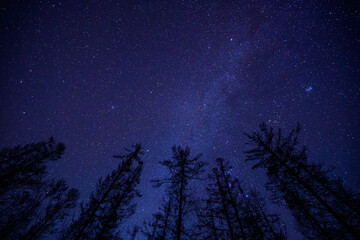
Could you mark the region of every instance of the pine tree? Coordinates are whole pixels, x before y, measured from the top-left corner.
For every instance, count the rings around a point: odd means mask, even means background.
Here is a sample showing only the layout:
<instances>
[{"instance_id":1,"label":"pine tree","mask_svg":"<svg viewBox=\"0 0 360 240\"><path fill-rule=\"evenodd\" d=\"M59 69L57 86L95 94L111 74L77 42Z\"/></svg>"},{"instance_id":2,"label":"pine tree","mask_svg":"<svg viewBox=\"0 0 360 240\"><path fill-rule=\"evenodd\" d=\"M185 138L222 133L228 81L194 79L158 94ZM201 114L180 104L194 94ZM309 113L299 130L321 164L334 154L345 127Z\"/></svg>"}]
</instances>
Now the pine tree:
<instances>
[{"instance_id":1,"label":"pine tree","mask_svg":"<svg viewBox=\"0 0 360 240\"><path fill-rule=\"evenodd\" d=\"M9 148L3 149L0 153L0 197L2 202L8 200L3 200L5 194L9 191L14 191L17 189L31 189L43 184L45 180L46 170L46 162L53 161L59 160L65 149L65 146L61 143L56 143L52 136L47 142L42 142L30 144L23 146L18 146L14 148Z\"/></svg>"},{"instance_id":2,"label":"pine tree","mask_svg":"<svg viewBox=\"0 0 360 240\"><path fill-rule=\"evenodd\" d=\"M197 230L195 236L196 234L197 239L220 240L225 235L223 230L220 225L221 225L215 215L214 204L210 199L205 200L206 203L204 207L197 209L196 213L198 222L197 221L196 228Z\"/></svg>"},{"instance_id":3,"label":"pine tree","mask_svg":"<svg viewBox=\"0 0 360 240\"><path fill-rule=\"evenodd\" d=\"M174 224L172 220L173 215L172 212L172 203L173 205L172 199L168 199L167 201L165 198L164 202L160 208L160 211L154 214L153 216L153 220L148 222L145 222L145 228L142 232L144 233L148 240L163 240L168 239L171 234L171 230L174 229Z\"/></svg>"},{"instance_id":4,"label":"pine tree","mask_svg":"<svg viewBox=\"0 0 360 240\"><path fill-rule=\"evenodd\" d=\"M238 239L248 239L248 238L244 223L244 216L241 208L241 204L237 196L236 188L231 183L231 177L229 173L231 167L220 158L216 160L217 167L213 168L212 174L209 175L210 183L207 189L209 196L209 200L214 204L215 216L224 224L221 228L225 230L223 234L227 236L228 238L233 240Z\"/></svg>"},{"instance_id":5,"label":"pine tree","mask_svg":"<svg viewBox=\"0 0 360 240\"><path fill-rule=\"evenodd\" d=\"M160 218L161 218L161 214L159 213L155 213L157 214L153 214L153 220L151 221L144 221L144 228L142 228L142 232L146 237L149 240L154 240L158 230Z\"/></svg>"},{"instance_id":6,"label":"pine tree","mask_svg":"<svg viewBox=\"0 0 360 240\"><path fill-rule=\"evenodd\" d=\"M13 207L7 215L8 216L5 223L1 226L0 233L3 239L40 239L44 237L48 234L55 233L58 231L56 224L58 223L66 217L71 209L75 207L76 202L78 198L78 191L74 189L69 189L64 180L57 181L53 180L51 182L31 192L24 192L20 200L21 204L15 209ZM41 208L45 207L45 213L42 213Z\"/></svg>"},{"instance_id":7,"label":"pine tree","mask_svg":"<svg viewBox=\"0 0 360 240\"><path fill-rule=\"evenodd\" d=\"M129 228L128 234L131 240L135 240L135 239L138 234L140 230L141 229L137 226L132 227L130 230Z\"/></svg>"},{"instance_id":8,"label":"pine tree","mask_svg":"<svg viewBox=\"0 0 360 240\"><path fill-rule=\"evenodd\" d=\"M249 229L250 234L250 239L264 239L283 240L287 239L286 230L285 224L281 223L279 216L275 214L270 214L266 213L265 202L265 198L260 196L260 194L254 188L250 189L248 195L244 192L237 180L234 181L239 190L244 206L245 206L244 211L246 212L245 225L247 225Z\"/></svg>"},{"instance_id":9,"label":"pine tree","mask_svg":"<svg viewBox=\"0 0 360 240\"><path fill-rule=\"evenodd\" d=\"M198 155L193 158L190 158L190 150L187 146L185 149L173 146L173 159L161 161L161 165L167 167L169 171L169 177L163 179L153 180L154 186L157 187L167 184L169 188L168 193L168 198L174 200L173 211L175 226L172 230L173 234L171 237L178 240L190 237L190 232L185 228L184 223L188 213L195 210L195 204L189 191L189 182L196 180L201 180L200 175L204 172L203 168L205 164L204 162L200 160L201 154Z\"/></svg>"},{"instance_id":10,"label":"pine tree","mask_svg":"<svg viewBox=\"0 0 360 240\"><path fill-rule=\"evenodd\" d=\"M65 148L62 143L56 143L52 137L48 141L5 149L0 152L0 235L3 239L40 239L45 237L49 234L58 232L57 224L67 216L70 210L74 207L78 197L78 191L74 189L69 189L64 180L51 180L47 178L46 163L60 159ZM41 211L45 208L45 212Z\"/></svg>"},{"instance_id":11,"label":"pine tree","mask_svg":"<svg viewBox=\"0 0 360 240\"><path fill-rule=\"evenodd\" d=\"M47 191L48 201L44 213L37 216L35 221L19 239L24 240L35 240L44 238L49 236L60 231L58 229L58 224L68 216L70 211L74 208L78 199L79 195L78 190L74 189L69 189L65 181L61 180L53 184L53 188Z\"/></svg>"},{"instance_id":12,"label":"pine tree","mask_svg":"<svg viewBox=\"0 0 360 240\"><path fill-rule=\"evenodd\" d=\"M276 215L267 214L264 207L264 201L253 189L250 194L246 194L241 187L239 181L231 176L231 166L221 158L217 158L217 167L213 168L213 172L209 176L210 182L207 190L209 197L206 201L206 208L198 214L199 220L198 226L202 233L202 239L230 239L234 240L241 239L272 239L277 240L286 238L285 230L279 219Z\"/></svg>"},{"instance_id":13,"label":"pine tree","mask_svg":"<svg viewBox=\"0 0 360 240\"><path fill-rule=\"evenodd\" d=\"M298 224L300 230L308 239L360 239L360 202L359 195L352 193L352 191L346 188L339 179L332 179L329 177L331 170L324 169L322 165L309 162L307 158L307 151L305 147L298 148L298 138L300 130L300 126L290 132L289 136L284 137L280 128L276 134L271 127L261 124L260 131L252 134L246 134L254 148L246 152L247 154L247 161L251 161L255 162L252 168L266 168L268 178L267 187L272 193L272 199L274 202L281 203L285 202L291 211Z\"/></svg>"},{"instance_id":14,"label":"pine tree","mask_svg":"<svg viewBox=\"0 0 360 240\"><path fill-rule=\"evenodd\" d=\"M82 203L80 217L71 224L69 228L61 237L63 239L70 239L74 240L85 239L120 239L119 234L117 230L123 221L134 214L136 206L134 202L135 197L140 197L140 193L136 190L136 186L139 184L141 172L143 167L143 163L140 159L140 154L142 154L140 145L136 145L133 151L127 150L129 153L123 156L116 156L114 157L122 160L117 169L107 176L104 180L100 179L95 192L92 193L89 202L83 205Z\"/></svg>"}]
</instances>

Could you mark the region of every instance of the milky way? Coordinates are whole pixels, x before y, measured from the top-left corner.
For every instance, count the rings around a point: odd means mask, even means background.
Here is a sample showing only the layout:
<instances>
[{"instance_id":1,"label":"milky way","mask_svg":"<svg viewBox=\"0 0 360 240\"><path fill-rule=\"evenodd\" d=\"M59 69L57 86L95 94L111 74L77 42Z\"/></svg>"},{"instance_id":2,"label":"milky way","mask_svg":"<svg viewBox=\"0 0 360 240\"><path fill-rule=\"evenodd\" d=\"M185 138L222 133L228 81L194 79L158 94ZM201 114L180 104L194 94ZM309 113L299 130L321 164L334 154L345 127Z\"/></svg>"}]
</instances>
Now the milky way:
<instances>
[{"instance_id":1,"label":"milky way","mask_svg":"<svg viewBox=\"0 0 360 240\"><path fill-rule=\"evenodd\" d=\"M310 159L334 166L336 175L343 178L346 184L358 191L360 187L360 137L359 119L360 99L359 4L348 1L299 1L54 1L30 2L12 1L1 3L0 14L1 18L0 147L46 140L50 135L67 146L66 152L61 161L50 167L51 176L66 178L70 185L79 188L83 200L93 189L98 177L106 175L117 165L111 156L122 152L123 148L135 143L143 143L145 168L140 189L144 196L132 221L139 224L157 210L157 201L163 197L162 190L152 190L149 180L167 172L159 166L158 161L170 157L173 144L190 146L195 154L201 152L211 168L216 157L228 158L234 167L233 173L247 184L263 189L264 179L262 173L252 171L244 161L245 138L243 133L256 130L259 123L265 122L288 130L299 122L304 128L301 141L308 146ZM289 223L290 233L297 237L293 226ZM292 223L291 219L284 213L287 222Z\"/></svg>"}]
</instances>

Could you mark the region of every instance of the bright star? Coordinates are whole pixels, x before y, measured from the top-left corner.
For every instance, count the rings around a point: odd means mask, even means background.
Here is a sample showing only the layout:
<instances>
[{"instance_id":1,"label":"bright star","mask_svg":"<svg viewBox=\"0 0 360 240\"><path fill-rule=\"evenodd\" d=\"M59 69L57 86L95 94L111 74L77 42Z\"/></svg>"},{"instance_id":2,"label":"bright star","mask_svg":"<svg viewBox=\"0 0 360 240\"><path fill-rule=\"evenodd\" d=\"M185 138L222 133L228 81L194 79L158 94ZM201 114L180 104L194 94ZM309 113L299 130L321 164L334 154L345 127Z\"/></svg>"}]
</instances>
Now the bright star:
<instances>
[{"instance_id":1,"label":"bright star","mask_svg":"<svg viewBox=\"0 0 360 240\"><path fill-rule=\"evenodd\" d=\"M312 91L313 90L312 86L310 86L304 90L308 93Z\"/></svg>"}]
</instances>

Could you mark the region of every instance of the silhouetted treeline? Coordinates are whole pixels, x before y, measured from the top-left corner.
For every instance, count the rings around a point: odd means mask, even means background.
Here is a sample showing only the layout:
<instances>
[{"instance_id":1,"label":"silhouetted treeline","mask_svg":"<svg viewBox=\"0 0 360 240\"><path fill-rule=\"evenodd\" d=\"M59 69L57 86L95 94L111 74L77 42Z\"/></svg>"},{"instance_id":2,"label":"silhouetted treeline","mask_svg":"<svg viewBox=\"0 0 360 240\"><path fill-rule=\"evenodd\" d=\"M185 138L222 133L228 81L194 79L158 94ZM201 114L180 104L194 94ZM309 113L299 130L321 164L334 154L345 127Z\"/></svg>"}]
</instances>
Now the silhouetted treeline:
<instances>
[{"instance_id":1,"label":"silhouetted treeline","mask_svg":"<svg viewBox=\"0 0 360 240\"><path fill-rule=\"evenodd\" d=\"M169 173L168 177L161 179L153 180L154 186L159 187L165 184L167 185L167 198L168 200L164 205L162 209L163 211L154 216L156 224L153 224L153 230L149 238L152 239L189 239L192 235L192 231L185 223L190 223L189 213L194 212L196 208L195 200L192 195L189 185L192 181L201 180L201 175L204 171L205 162L200 160L201 154L197 155L191 159L190 154L190 149L188 148L183 149L179 147L173 147L173 157L169 160L160 161L160 164L166 167ZM149 236L149 233L145 234Z\"/></svg>"},{"instance_id":2,"label":"silhouetted treeline","mask_svg":"<svg viewBox=\"0 0 360 240\"><path fill-rule=\"evenodd\" d=\"M298 223L299 230L309 239L360 239L360 196L344 186L341 180L330 178L329 174L331 170L325 168L320 164L308 161L307 156L307 149L304 147L298 148L298 138L300 130L299 125L286 136L283 136L281 129L276 132L271 128L261 123L259 131L247 135L254 148L246 152L247 156L246 161L255 162L252 168L265 168L268 178L266 186L271 193L272 200L276 203L285 203Z\"/></svg>"},{"instance_id":3,"label":"silhouetted treeline","mask_svg":"<svg viewBox=\"0 0 360 240\"><path fill-rule=\"evenodd\" d=\"M170 233L171 229L174 229L174 223L173 219L174 215L172 213L172 206L173 202L172 199L165 198L158 212L153 215L153 220L146 222L144 227L143 232L147 238L148 239L153 240L157 239L158 240L170 239Z\"/></svg>"},{"instance_id":4,"label":"silhouetted treeline","mask_svg":"<svg viewBox=\"0 0 360 240\"><path fill-rule=\"evenodd\" d=\"M117 230L120 224L126 219L134 214L136 205L133 201L135 197L141 197L136 187L139 183L143 165L143 163L140 158L140 154L142 154L140 145L136 145L133 150L128 150L129 153L123 156L116 156L114 157L121 160L116 170L115 170L103 180L100 179L95 191L92 193L89 201L81 205L81 211L80 215L76 220L72 222L68 229L62 234L61 239L77 240L82 239L96 239L100 240L105 239L121 239Z\"/></svg>"},{"instance_id":5,"label":"silhouetted treeline","mask_svg":"<svg viewBox=\"0 0 360 240\"><path fill-rule=\"evenodd\" d=\"M65 180L50 179L45 168L50 161L59 161L65 150L64 145L51 138L47 141L4 149L0 153L0 239L69 239L73 240L130 239L168 240L169 239L258 240L262 239L283 240L287 239L286 227L280 216L267 210L267 194L262 195L256 189L247 187L246 182L242 182L234 175L230 163L221 158L216 159L216 163L210 174L205 174L205 162L201 158L201 153L191 157L189 147L173 146L172 157L168 160L160 161L160 165L168 170L166 177L153 180L154 187L158 188L164 186L163 202L151 218L144 222L143 227L133 226L126 232L122 232L124 222L134 214L136 209L136 199L142 195L137 189L143 169L141 145L135 145L123 155L113 156L119 163L115 170L104 178L100 178L89 198L77 206L79 195L78 190L69 188ZM262 123L259 130L247 135L252 149L246 151L246 161L253 163L252 168L265 168L267 177L266 189L271 193L269 197L272 203L286 205L296 221L298 229L306 239L360 239L360 195L343 185L342 181L331 176L332 169L328 169L317 163L307 159L307 148L298 146L299 126L284 137L280 129L276 131ZM205 194L198 196L194 193L202 187Z\"/></svg>"},{"instance_id":6,"label":"silhouetted treeline","mask_svg":"<svg viewBox=\"0 0 360 240\"><path fill-rule=\"evenodd\" d=\"M229 239L233 240L238 239L286 239L284 224L280 222L278 216L266 213L264 201L254 189L250 190L249 193L245 193L238 180L233 178L230 172L231 168L230 164L219 157L216 161L217 166L213 170L209 177L210 182L207 188L208 198L206 199L204 208L198 212L198 222L197 226L199 230L199 235L198 239Z\"/></svg>"},{"instance_id":7,"label":"silhouetted treeline","mask_svg":"<svg viewBox=\"0 0 360 240\"><path fill-rule=\"evenodd\" d=\"M53 234L59 232L59 223L68 215L70 210L74 207L79 196L78 191L74 189L69 189L65 181L52 179L47 179L46 164L50 161L57 161L63 153L65 148L63 144L55 142L51 137L48 141L20 146L10 149L5 149L0 152L0 233L1 239L37 239L46 238L49 234Z\"/></svg>"}]
</instances>

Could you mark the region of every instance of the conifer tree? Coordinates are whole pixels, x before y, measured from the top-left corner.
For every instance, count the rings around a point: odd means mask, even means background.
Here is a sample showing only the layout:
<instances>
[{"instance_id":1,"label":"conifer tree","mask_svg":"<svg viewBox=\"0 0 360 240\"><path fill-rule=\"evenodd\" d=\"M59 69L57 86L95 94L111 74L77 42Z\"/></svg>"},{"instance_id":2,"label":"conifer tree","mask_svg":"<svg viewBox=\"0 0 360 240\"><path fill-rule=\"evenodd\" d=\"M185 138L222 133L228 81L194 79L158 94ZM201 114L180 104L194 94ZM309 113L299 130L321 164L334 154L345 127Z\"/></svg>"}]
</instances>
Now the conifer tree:
<instances>
[{"instance_id":1,"label":"conifer tree","mask_svg":"<svg viewBox=\"0 0 360 240\"><path fill-rule=\"evenodd\" d=\"M65 148L62 143L56 143L52 137L46 142L42 142L4 149L0 153L0 235L2 239L42 239L50 234L58 232L57 224L63 220L75 205L78 198L78 191L74 189L69 189L64 180L51 180L47 178L46 163L60 159Z\"/></svg>"},{"instance_id":2,"label":"conifer tree","mask_svg":"<svg viewBox=\"0 0 360 240\"><path fill-rule=\"evenodd\" d=\"M145 222L145 228L143 231L148 240L163 240L167 239L171 236L172 230L174 228L172 209L172 205L173 203L171 199L166 200L166 198L160 208L160 209L161 210L153 215L153 220L148 222Z\"/></svg>"},{"instance_id":3,"label":"conifer tree","mask_svg":"<svg viewBox=\"0 0 360 240\"><path fill-rule=\"evenodd\" d=\"M70 210L72 210L75 206L79 196L78 190L74 189L69 189L65 181L61 180L56 182L52 188L47 192L48 198L47 204L44 211L40 211L40 214L36 216L35 220L22 236L18 239L25 240L35 240L45 238L59 232L58 226L60 222L66 218L69 214Z\"/></svg>"},{"instance_id":4,"label":"conifer tree","mask_svg":"<svg viewBox=\"0 0 360 240\"><path fill-rule=\"evenodd\" d=\"M117 230L123 221L134 214L136 206L134 202L135 197L140 197L140 194L136 187L139 183L141 174L143 167L143 163L140 158L140 154L142 154L140 145L136 145L133 150L127 150L129 154L114 157L122 160L116 169L104 179L100 179L96 189L91 195L90 199L86 204L82 204L80 216L70 225L69 229L62 234L61 239L70 239L74 240L85 239L120 239L120 235Z\"/></svg>"},{"instance_id":5,"label":"conifer tree","mask_svg":"<svg viewBox=\"0 0 360 240\"><path fill-rule=\"evenodd\" d=\"M159 187L164 184L167 184L169 188L168 192L168 196L174 203L173 208L172 208L175 225L172 231L173 235L168 237L170 238L179 240L189 238L191 233L185 228L184 224L186 220L183 219L187 217L188 213L195 210L195 204L189 191L189 182L201 179L201 175L204 171L203 167L206 164L200 160L201 154L198 155L193 158L190 158L190 150L187 146L184 150L180 146L176 147L172 147L173 153L173 159L161 161L161 165L167 167L169 171L169 177L162 179L153 180L154 186Z\"/></svg>"},{"instance_id":6,"label":"conifer tree","mask_svg":"<svg viewBox=\"0 0 360 240\"><path fill-rule=\"evenodd\" d=\"M308 161L307 156L307 151L305 147L298 148L298 138L300 130L300 126L290 132L289 136L284 137L280 128L276 134L271 127L261 124L260 131L250 134L246 134L254 148L246 152L247 154L247 161L256 162L251 168L265 168L268 176L267 188L271 191L273 201L279 203L286 203L297 222L300 230L308 239L360 239L360 197L344 186L341 180L329 177L331 170L326 169L320 164Z\"/></svg>"},{"instance_id":7,"label":"conifer tree","mask_svg":"<svg viewBox=\"0 0 360 240\"><path fill-rule=\"evenodd\" d=\"M206 207L198 214L199 222L198 226L200 229L202 239L230 239L234 240L241 239L272 239L277 240L286 238L285 230L276 215L267 214L264 207L264 200L259 197L253 190L250 194L246 194L241 187L239 181L231 176L231 166L219 157L216 162L217 166L209 177L210 183L207 189L209 197L206 201Z\"/></svg>"},{"instance_id":8,"label":"conifer tree","mask_svg":"<svg viewBox=\"0 0 360 240\"><path fill-rule=\"evenodd\" d=\"M50 161L56 161L61 157L66 147L61 143L56 143L52 136L48 141L30 144L23 146L18 146L14 148L5 148L0 153L0 195L1 201L5 201L6 196L3 196L11 190L13 192L18 189L25 190L35 188L43 184L45 180L46 170L46 163Z\"/></svg>"},{"instance_id":9,"label":"conifer tree","mask_svg":"<svg viewBox=\"0 0 360 240\"><path fill-rule=\"evenodd\" d=\"M210 199L207 199L204 207L202 208L197 209L196 213L198 222L197 221L195 234L197 238L198 239L218 240L223 239L223 238L225 234L220 222L215 214L214 205Z\"/></svg>"},{"instance_id":10,"label":"conifer tree","mask_svg":"<svg viewBox=\"0 0 360 240\"><path fill-rule=\"evenodd\" d=\"M266 213L265 198L260 196L260 195L254 188L250 189L248 194L244 192L237 180L234 181L239 190L244 206L244 210L246 213L245 224L249 227L250 239L264 239L283 240L287 239L286 229L285 224L281 222L279 216L275 214Z\"/></svg>"},{"instance_id":11,"label":"conifer tree","mask_svg":"<svg viewBox=\"0 0 360 240\"><path fill-rule=\"evenodd\" d=\"M137 226L132 227L130 230L129 228L128 234L131 240L135 240L135 239L138 234L140 230L141 229Z\"/></svg>"},{"instance_id":12,"label":"conifer tree","mask_svg":"<svg viewBox=\"0 0 360 240\"><path fill-rule=\"evenodd\" d=\"M231 169L228 163L224 163L224 159L218 158L216 161L217 166L213 169L212 174L209 175L210 183L207 189L209 196L209 200L214 204L215 214L220 220L223 224L221 228L225 230L223 234L225 234L228 238L233 240L238 239L248 239L247 233L245 227L244 217L243 213L241 209L241 204L238 199L236 189L231 183L231 179L229 173L230 169Z\"/></svg>"},{"instance_id":13,"label":"conifer tree","mask_svg":"<svg viewBox=\"0 0 360 240\"><path fill-rule=\"evenodd\" d=\"M57 224L66 217L71 209L75 207L76 202L78 198L78 191L74 189L69 189L64 180L57 181L53 180L51 182L42 186L38 189L35 189L31 192L27 191L22 193L21 199L18 202L20 205L15 208L11 208L11 210L5 214L7 217L5 223L1 226L0 233L2 239L41 239L49 234L55 233L58 231ZM45 208L45 212L41 211L41 208Z\"/></svg>"},{"instance_id":14,"label":"conifer tree","mask_svg":"<svg viewBox=\"0 0 360 240\"><path fill-rule=\"evenodd\" d=\"M153 214L153 220L148 221L144 221L144 228L142 228L142 232L146 237L146 239L150 240L154 240L156 236L158 229L159 225L159 221L161 217L161 214L159 213L155 213L157 214Z\"/></svg>"}]
</instances>

